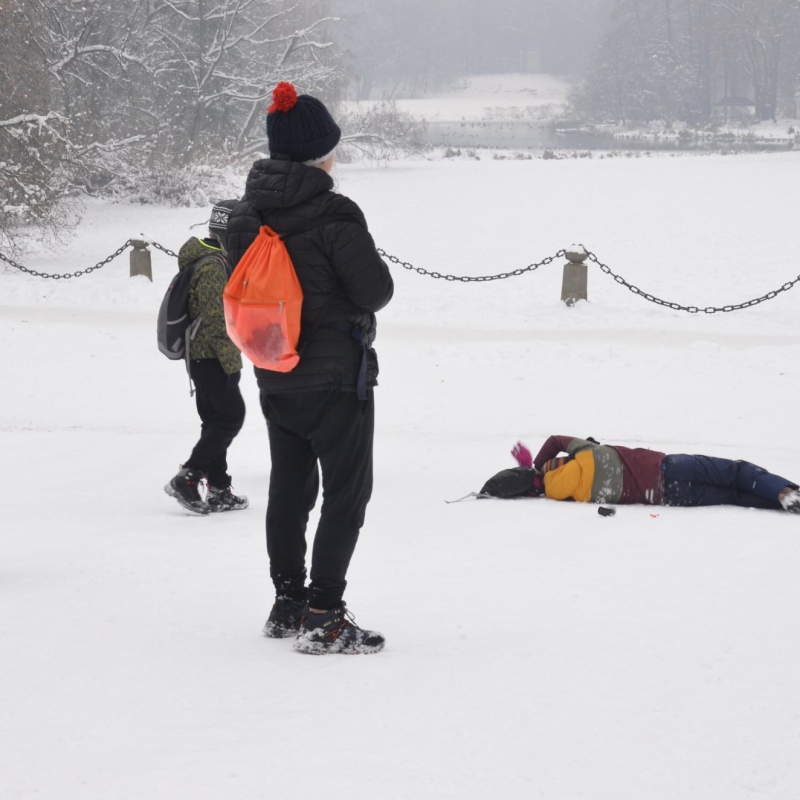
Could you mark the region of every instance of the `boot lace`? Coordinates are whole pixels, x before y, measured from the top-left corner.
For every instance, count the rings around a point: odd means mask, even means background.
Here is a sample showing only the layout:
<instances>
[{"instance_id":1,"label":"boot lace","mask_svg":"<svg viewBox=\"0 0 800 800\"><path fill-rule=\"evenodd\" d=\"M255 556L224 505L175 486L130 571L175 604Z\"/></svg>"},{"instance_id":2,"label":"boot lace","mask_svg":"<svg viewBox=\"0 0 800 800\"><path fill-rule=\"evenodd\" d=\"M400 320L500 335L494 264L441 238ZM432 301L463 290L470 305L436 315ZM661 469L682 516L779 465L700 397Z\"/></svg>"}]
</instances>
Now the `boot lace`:
<instances>
[{"instance_id":1,"label":"boot lace","mask_svg":"<svg viewBox=\"0 0 800 800\"><path fill-rule=\"evenodd\" d=\"M359 626L355 623L355 618L352 612L347 607L343 601L340 608L338 625L334 628L324 634L324 638L328 639L329 641L334 642L338 639L348 626L352 627L356 630L360 630Z\"/></svg>"}]
</instances>

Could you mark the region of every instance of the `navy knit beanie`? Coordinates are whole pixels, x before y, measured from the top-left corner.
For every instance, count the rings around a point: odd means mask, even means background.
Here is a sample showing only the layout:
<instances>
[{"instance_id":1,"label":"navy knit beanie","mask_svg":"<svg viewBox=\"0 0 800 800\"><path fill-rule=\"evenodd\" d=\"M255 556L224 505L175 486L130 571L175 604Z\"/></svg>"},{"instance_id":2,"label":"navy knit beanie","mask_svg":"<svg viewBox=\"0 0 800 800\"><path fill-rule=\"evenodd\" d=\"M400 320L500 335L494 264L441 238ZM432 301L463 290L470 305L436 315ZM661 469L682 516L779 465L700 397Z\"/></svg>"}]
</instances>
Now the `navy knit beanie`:
<instances>
[{"instance_id":1,"label":"navy knit beanie","mask_svg":"<svg viewBox=\"0 0 800 800\"><path fill-rule=\"evenodd\" d=\"M286 156L295 162L311 161L325 156L334 150L341 137L341 131L324 104L314 97L307 95L298 95L294 86L290 83L283 81L278 83L273 92L273 101L268 109L266 125L270 154Z\"/></svg>"}]
</instances>

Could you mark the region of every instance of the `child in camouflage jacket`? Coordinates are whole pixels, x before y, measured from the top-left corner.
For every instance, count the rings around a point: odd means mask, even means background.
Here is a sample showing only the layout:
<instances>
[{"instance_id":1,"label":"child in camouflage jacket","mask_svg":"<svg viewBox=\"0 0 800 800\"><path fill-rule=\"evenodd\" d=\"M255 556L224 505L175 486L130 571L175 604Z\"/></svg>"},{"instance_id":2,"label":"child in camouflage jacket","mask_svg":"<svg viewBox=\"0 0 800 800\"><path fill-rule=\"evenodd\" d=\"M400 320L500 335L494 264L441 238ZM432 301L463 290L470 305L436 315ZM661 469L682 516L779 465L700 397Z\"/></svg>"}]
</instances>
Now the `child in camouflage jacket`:
<instances>
[{"instance_id":1,"label":"child in camouflage jacket","mask_svg":"<svg viewBox=\"0 0 800 800\"><path fill-rule=\"evenodd\" d=\"M189 511L200 514L241 509L248 507L248 498L234 495L231 489L231 478L227 471L227 450L244 423L245 407L239 387L242 364L241 354L227 335L222 296L230 274L225 257L225 231L230 210L239 201L224 201L214 206L209 224L209 237L202 239L193 236L181 248L178 256L179 270L193 269L189 293L189 313L192 320L203 319L192 342L190 373L195 386L196 405L201 421L201 434L188 460L165 487L165 491ZM206 484L205 498L199 491L204 480Z\"/></svg>"}]
</instances>

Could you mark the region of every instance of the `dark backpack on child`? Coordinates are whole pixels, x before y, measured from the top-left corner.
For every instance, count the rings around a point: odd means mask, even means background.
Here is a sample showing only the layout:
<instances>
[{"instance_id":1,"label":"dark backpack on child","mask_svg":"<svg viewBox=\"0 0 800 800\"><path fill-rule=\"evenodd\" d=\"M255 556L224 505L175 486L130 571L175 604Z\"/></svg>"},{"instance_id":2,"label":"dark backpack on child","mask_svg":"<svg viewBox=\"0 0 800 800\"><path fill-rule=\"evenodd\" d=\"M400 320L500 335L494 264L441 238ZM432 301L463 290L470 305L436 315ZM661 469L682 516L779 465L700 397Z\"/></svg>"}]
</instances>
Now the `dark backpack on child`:
<instances>
[{"instance_id":1,"label":"dark backpack on child","mask_svg":"<svg viewBox=\"0 0 800 800\"><path fill-rule=\"evenodd\" d=\"M202 322L202 315L192 320L189 313L189 293L192 280L198 261L178 272L171 281L162 301L157 318L157 340L159 349L169 360L185 360L187 372L190 376L190 396L194 391L192 386L189 364L191 357L191 344ZM222 262L216 255L209 255L200 260L214 258Z\"/></svg>"},{"instance_id":2,"label":"dark backpack on child","mask_svg":"<svg viewBox=\"0 0 800 800\"><path fill-rule=\"evenodd\" d=\"M201 322L201 316L191 321L188 306L190 284L194 272L193 265L176 274L171 281L160 306L157 322L157 340L159 350L168 358L172 360L189 359L190 341L194 338Z\"/></svg>"}]
</instances>

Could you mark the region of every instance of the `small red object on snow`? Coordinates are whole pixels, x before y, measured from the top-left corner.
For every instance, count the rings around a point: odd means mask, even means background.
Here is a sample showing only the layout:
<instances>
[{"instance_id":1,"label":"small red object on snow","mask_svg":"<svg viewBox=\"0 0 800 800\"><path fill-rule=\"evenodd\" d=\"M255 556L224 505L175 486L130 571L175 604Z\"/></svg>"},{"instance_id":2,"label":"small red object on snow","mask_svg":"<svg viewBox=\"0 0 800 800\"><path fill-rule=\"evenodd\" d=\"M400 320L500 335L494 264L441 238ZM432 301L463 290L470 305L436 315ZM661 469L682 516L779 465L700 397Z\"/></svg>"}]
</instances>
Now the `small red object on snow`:
<instances>
[{"instance_id":1,"label":"small red object on snow","mask_svg":"<svg viewBox=\"0 0 800 800\"><path fill-rule=\"evenodd\" d=\"M293 108L297 101L297 91L291 82L281 81L277 85L273 91L273 101L267 110L269 114L277 111L287 112Z\"/></svg>"},{"instance_id":2,"label":"small red object on snow","mask_svg":"<svg viewBox=\"0 0 800 800\"><path fill-rule=\"evenodd\" d=\"M654 519L659 517L661 515L657 514L652 514L652 512L649 516Z\"/></svg>"}]
</instances>

